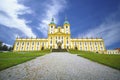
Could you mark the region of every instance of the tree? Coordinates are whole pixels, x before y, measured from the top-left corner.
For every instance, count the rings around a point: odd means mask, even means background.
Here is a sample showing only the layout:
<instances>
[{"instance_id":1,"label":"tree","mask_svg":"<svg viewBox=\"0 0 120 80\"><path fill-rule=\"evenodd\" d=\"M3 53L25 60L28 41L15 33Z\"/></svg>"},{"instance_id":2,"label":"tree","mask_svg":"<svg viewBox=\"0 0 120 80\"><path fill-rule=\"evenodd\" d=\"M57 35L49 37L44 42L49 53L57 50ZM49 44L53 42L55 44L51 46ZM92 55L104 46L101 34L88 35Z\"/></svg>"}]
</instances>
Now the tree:
<instances>
[{"instance_id":1,"label":"tree","mask_svg":"<svg viewBox=\"0 0 120 80\"><path fill-rule=\"evenodd\" d=\"M0 42L0 50L2 50L2 44L3 44L1 40Z\"/></svg>"},{"instance_id":2,"label":"tree","mask_svg":"<svg viewBox=\"0 0 120 80\"><path fill-rule=\"evenodd\" d=\"M3 45L2 49L3 51L7 51L8 50L8 46L4 45Z\"/></svg>"},{"instance_id":3,"label":"tree","mask_svg":"<svg viewBox=\"0 0 120 80\"><path fill-rule=\"evenodd\" d=\"M13 49L13 47L9 47L8 51L12 51Z\"/></svg>"},{"instance_id":4,"label":"tree","mask_svg":"<svg viewBox=\"0 0 120 80\"><path fill-rule=\"evenodd\" d=\"M2 41L0 41L0 51L9 51L13 50L13 47L8 47L5 43L4 45Z\"/></svg>"}]
</instances>

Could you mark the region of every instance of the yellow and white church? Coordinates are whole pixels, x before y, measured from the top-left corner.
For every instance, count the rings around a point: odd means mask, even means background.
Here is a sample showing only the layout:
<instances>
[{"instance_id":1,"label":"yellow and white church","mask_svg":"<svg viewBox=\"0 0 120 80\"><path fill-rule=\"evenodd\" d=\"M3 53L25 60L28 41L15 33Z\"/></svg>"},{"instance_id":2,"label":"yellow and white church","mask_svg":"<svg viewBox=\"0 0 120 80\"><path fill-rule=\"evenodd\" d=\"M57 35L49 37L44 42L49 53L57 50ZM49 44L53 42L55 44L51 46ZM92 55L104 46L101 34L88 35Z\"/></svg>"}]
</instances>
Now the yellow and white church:
<instances>
[{"instance_id":1,"label":"yellow and white church","mask_svg":"<svg viewBox=\"0 0 120 80\"><path fill-rule=\"evenodd\" d=\"M56 25L53 18L52 19L48 27L48 38L16 38L14 45L14 51L39 51L45 49L74 49L86 51L102 52L106 51L105 50L104 41L102 38L71 38L70 24L66 18L63 25L64 26L56 26Z\"/></svg>"}]
</instances>

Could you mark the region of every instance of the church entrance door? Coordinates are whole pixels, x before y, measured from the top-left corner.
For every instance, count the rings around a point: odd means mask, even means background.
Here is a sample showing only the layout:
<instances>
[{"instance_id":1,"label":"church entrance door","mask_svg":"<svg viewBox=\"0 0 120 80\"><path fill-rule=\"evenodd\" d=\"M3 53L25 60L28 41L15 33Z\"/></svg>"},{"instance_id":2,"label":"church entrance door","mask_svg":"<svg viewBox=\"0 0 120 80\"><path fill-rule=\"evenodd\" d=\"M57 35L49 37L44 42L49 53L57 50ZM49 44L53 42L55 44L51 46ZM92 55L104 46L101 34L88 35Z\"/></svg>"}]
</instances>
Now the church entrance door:
<instances>
[{"instance_id":1,"label":"church entrance door","mask_svg":"<svg viewBox=\"0 0 120 80\"><path fill-rule=\"evenodd\" d=\"M61 48L62 43L60 42L57 43L58 49L62 49Z\"/></svg>"}]
</instances>

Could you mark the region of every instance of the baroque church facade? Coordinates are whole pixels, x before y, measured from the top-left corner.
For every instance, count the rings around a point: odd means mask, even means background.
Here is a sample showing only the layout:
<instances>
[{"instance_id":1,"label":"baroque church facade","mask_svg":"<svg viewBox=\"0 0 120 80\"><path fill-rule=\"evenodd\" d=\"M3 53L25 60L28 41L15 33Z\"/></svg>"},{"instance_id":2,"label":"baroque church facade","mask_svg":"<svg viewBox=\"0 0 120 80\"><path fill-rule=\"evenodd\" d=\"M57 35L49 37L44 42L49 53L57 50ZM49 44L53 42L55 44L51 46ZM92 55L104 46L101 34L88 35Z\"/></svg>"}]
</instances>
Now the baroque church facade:
<instances>
[{"instance_id":1,"label":"baroque church facade","mask_svg":"<svg viewBox=\"0 0 120 80\"><path fill-rule=\"evenodd\" d=\"M70 24L66 18L63 25L64 26L56 26L56 25L53 18L52 19L48 27L48 38L44 39L46 38L16 38L14 45L14 51L39 51L45 49L74 49L86 51L102 52L106 51L105 50L104 41L102 38L71 38Z\"/></svg>"}]
</instances>

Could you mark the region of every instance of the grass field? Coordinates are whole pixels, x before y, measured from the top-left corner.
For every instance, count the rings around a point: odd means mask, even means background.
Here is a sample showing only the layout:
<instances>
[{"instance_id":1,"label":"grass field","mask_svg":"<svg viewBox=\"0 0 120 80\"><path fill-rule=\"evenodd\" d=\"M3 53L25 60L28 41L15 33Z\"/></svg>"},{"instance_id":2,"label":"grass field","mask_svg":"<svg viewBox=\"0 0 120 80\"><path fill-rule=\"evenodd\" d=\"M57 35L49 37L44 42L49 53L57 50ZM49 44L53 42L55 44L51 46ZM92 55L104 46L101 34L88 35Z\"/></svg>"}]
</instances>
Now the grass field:
<instances>
[{"instance_id":1,"label":"grass field","mask_svg":"<svg viewBox=\"0 0 120 80\"><path fill-rule=\"evenodd\" d=\"M25 52L6 52L4 53L0 52L0 70L2 70L10 67L24 62L35 58L39 56L46 55L44 54L50 53L50 50L45 50L41 51L37 51Z\"/></svg>"},{"instance_id":2,"label":"grass field","mask_svg":"<svg viewBox=\"0 0 120 80\"><path fill-rule=\"evenodd\" d=\"M73 50L69 50L70 53L75 54L79 54L77 55L91 60L105 65L109 66L113 68L118 69L120 70L120 55L114 54L101 54L90 52L83 51Z\"/></svg>"}]
</instances>

